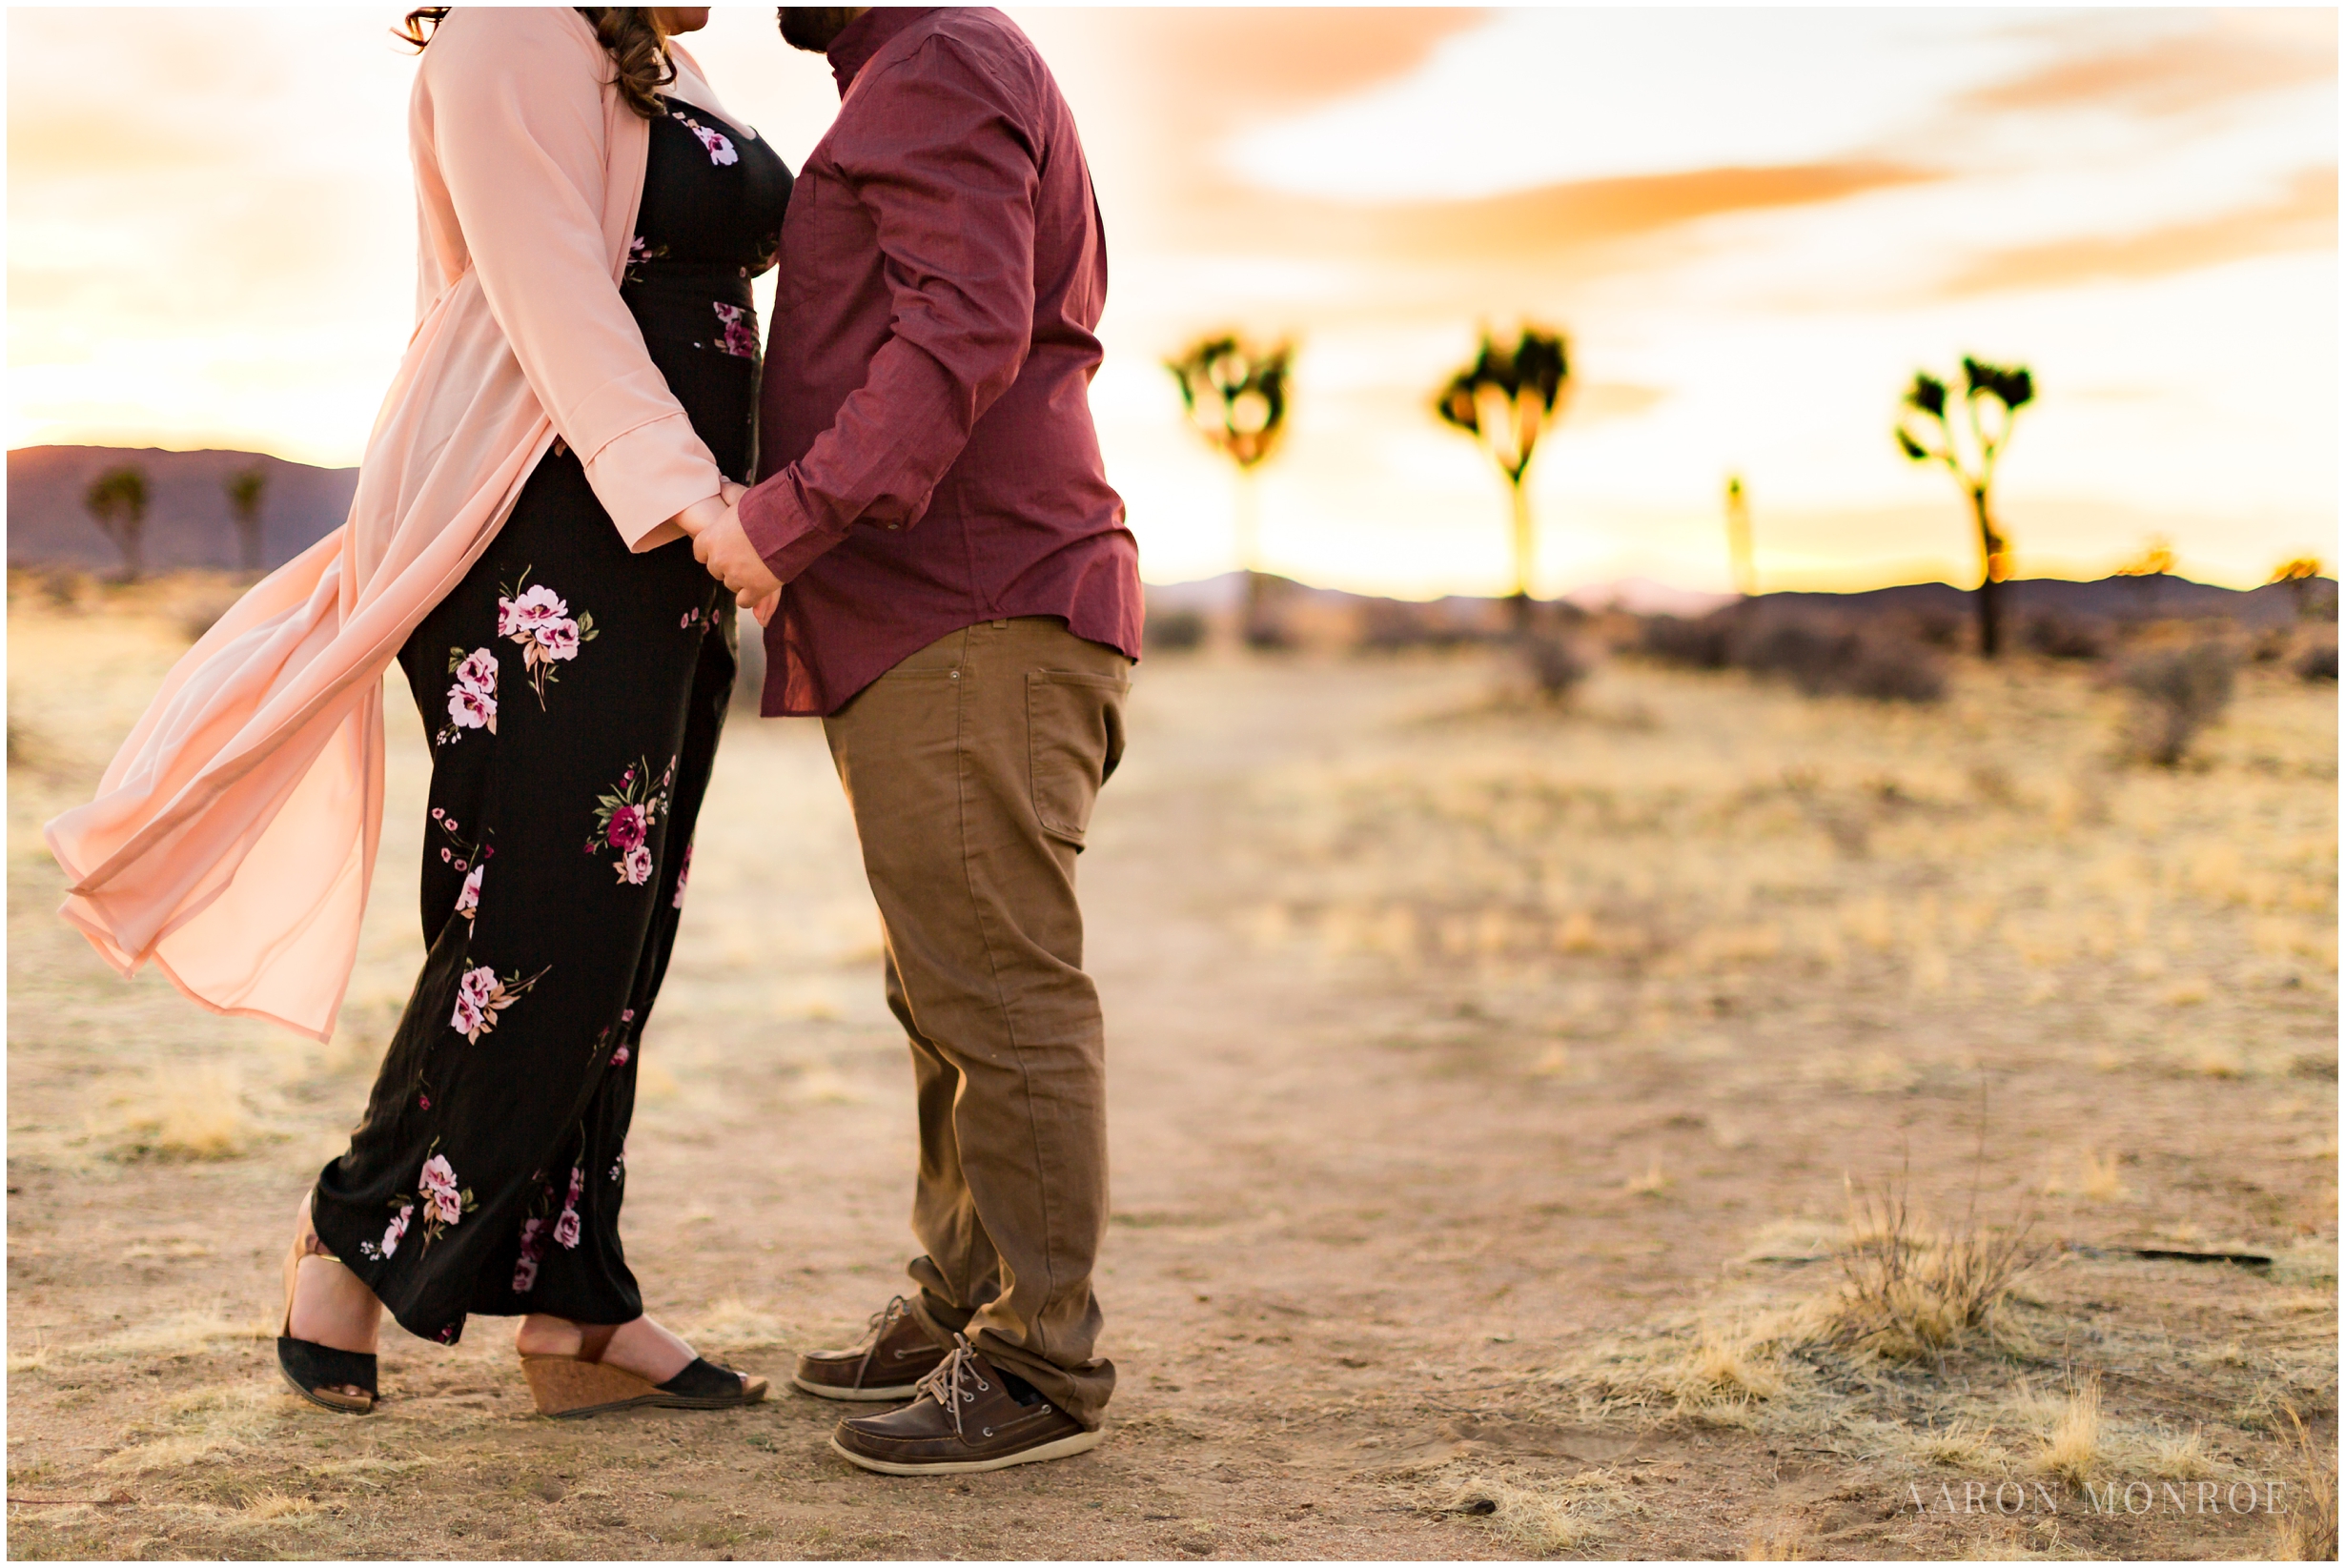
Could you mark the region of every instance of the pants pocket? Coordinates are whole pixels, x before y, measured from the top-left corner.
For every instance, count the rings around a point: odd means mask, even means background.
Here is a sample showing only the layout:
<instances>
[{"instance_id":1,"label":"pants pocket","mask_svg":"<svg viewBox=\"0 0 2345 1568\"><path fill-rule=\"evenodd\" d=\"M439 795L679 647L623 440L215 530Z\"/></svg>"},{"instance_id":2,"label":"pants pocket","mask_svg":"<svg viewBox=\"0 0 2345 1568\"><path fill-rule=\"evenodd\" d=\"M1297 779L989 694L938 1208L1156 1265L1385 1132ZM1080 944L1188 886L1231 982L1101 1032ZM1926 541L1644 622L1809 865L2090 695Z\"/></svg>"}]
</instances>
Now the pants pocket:
<instances>
[{"instance_id":1,"label":"pants pocket","mask_svg":"<svg viewBox=\"0 0 2345 1568\"><path fill-rule=\"evenodd\" d=\"M1027 674L1030 785L1037 820L1045 832L1080 849L1084 845L1090 816L1099 789L1119 763L1124 744L1123 703L1129 690L1128 678L1041 669Z\"/></svg>"}]
</instances>

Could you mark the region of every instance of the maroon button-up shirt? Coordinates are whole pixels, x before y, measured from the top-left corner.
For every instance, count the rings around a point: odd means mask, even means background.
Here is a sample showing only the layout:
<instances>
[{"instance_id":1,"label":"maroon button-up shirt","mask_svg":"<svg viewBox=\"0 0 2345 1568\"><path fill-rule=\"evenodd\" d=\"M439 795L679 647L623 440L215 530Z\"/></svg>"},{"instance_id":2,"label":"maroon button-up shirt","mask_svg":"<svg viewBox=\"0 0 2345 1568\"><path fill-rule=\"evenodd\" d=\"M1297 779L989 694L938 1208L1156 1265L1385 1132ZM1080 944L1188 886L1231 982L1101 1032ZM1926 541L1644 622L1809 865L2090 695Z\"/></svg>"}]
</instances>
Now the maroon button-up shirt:
<instances>
[{"instance_id":1,"label":"maroon button-up shirt","mask_svg":"<svg viewBox=\"0 0 2345 1568\"><path fill-rule=\"evenodd\" d=\"M1107 483L1087 397L1102 350L1093 333L1106 294L1105 238L1073 118L1044 61L1016 26L992 9L880 9L854 21L827 51L844 103L799 175L784 226L780 287L761 397L759 482L739 506L744 532L785 586L766 638L765 716L832 713L901 659L962 626L1018 616L1062 617L1075 634L1138 658L1143 613L1135 549L1119 495Z\"/></svg>"}]
</instances>

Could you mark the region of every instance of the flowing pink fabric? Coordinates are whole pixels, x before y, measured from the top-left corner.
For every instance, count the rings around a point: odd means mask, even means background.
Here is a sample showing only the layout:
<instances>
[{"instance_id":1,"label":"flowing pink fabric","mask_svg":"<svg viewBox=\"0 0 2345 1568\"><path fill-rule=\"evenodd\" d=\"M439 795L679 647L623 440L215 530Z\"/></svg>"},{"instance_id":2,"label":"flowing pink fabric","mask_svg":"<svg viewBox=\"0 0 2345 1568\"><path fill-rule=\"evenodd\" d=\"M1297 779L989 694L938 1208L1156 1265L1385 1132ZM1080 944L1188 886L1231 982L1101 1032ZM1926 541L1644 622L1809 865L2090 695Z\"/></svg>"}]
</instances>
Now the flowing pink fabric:
<instances>
[{"instance_id":1,"label":"flowing pink fabric","mask_svg":"<svg viewBox=\"0 0 2345 1568\"><path fill-rule=\"evenodd\" d=\"M653 363L619 292L647 162L648 129L611 87L611 60L575 10L461 8L450 12L421 58L409 118L420 228L418 322L370 437L347 523L253 588L179 662L106 771L95 800L49 823L46 839L71 884L61 913L126 977L152 960L193 1000L216 1012L264 1018L324 1041L348 986L379 837L383 792L382 675L421 619L458 583L507 518L532 468L559 436L573 449L622 537L638 551L681 537L667 519L720 491L718 467ZM693 61L677 50L678 95L722 112Z\"/></svg>"}]
</instances>

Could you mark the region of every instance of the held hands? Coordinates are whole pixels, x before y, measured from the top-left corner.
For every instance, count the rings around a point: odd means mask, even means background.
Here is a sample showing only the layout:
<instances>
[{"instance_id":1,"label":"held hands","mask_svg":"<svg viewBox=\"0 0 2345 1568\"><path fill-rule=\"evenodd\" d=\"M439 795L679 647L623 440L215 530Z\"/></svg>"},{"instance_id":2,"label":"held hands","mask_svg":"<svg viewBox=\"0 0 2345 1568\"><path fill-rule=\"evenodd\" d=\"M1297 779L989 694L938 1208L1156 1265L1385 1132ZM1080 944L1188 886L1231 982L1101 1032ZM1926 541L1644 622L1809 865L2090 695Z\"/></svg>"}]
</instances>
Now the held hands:
<instances>
[{"instance_id":1,"label":"held hands","mask_svg":"<svg viewBox=\"0 0 2345 1568\"><path fill-rule=\"evenodd\" d=\"M738 502L746 492L745 486L721 479L721 496L698 502L673 519L692 540L695 558L716 578L736 594L738 604L756 613L762 625L770 620L783 583L769 570L744 531L738 514Z\"/></svg>"}]
</instances>

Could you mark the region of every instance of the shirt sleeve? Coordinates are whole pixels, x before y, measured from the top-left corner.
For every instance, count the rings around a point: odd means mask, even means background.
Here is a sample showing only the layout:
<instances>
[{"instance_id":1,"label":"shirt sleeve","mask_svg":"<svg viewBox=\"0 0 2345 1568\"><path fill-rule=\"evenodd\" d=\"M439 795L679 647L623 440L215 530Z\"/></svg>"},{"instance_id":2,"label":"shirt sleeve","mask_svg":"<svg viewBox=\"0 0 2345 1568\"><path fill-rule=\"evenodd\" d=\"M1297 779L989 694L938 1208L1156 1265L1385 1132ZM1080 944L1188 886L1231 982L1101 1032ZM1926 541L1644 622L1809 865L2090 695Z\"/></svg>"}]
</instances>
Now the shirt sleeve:
<instances>
[{"instance_id":1,"label":"shirt sleeve","mask_svg":"<svg viewBox=\"0 0 2345 1568\"><path fill-rule=\"evenodd\" d=\"M646 351L639 326L621 297L602 225L608 154L602 81L609 62L557 11L462 6L451 11L425 53L437 166L486 301L556 430L580 458L590 484L630 548L643 549L679 536L663 525L679 511L720 493L720 469Z\"/></svg>"},{"instance_id":2,"label":"shirt sleeve","mask_svg":"<svg viewBox=\"0 0 2345 1568\"><path fill-rule=\"evenodd\" d=\"M882 77L858 85L859 129L832 147L840 173L874 224L891 307L889 331L865 379L802 458L753 489L739 506L744 531L776 576L787 581L861 524L898 528L915 525L980 417L1016 378L1030 345L1034 306L1033 239L1040 175L1036 147L1021 123L1017 98L951 39L933 37Z\"/></svg>"}]
</instances>

